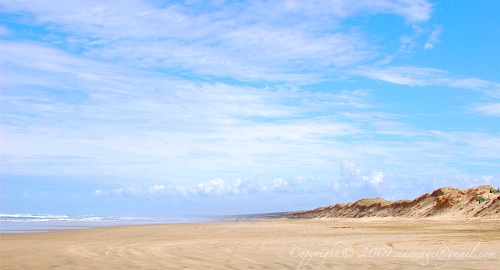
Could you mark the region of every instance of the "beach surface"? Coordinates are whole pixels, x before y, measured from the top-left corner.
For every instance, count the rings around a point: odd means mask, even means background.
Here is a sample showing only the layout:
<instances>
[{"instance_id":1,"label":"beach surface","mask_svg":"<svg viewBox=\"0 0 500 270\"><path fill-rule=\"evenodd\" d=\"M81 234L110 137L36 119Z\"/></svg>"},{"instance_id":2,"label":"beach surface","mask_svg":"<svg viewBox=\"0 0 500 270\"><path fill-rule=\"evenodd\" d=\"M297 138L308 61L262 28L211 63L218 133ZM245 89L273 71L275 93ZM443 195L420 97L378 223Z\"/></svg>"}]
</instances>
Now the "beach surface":
<instances>
[{"instance_id":1,"label":"beach surface","mask_svg":"<svg viewBox=\"0 0 500 270\"><path fill-rule=\"evenodd\" d=\"M455 219L423 218L419 219L374 217L355 219L317 219L301 220L279 219L256 219L239 221L175 224L116 226L63 230L41 233L0 234L0 269L238 269L446 269L500 269L500 219Z\"/></svg>"}]
</instances>

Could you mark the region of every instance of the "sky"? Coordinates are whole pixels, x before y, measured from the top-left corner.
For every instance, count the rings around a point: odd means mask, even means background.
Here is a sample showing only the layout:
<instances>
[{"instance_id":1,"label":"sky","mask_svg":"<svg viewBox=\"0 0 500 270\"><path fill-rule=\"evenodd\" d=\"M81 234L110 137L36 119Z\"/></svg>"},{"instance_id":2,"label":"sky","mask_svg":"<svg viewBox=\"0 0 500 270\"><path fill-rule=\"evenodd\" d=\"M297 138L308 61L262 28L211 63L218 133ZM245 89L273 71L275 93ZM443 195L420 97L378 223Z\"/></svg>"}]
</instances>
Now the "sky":
<instances>
[{"instance_id":1,"label":"sky","mask_svg":"<svg viewBox=\"0 0 500 270\"><path fill-rule=\"evenodd\" d=\"M359 0L273 1L188 0L184 1L139 0L119 1L40 1L0 0L0 213L10 213L139 216L218 215L295 211L379 196L389 200L412 199L443 186L463 188L487 184L500 185L500 1Z\"/></svg>"}]
</instances>

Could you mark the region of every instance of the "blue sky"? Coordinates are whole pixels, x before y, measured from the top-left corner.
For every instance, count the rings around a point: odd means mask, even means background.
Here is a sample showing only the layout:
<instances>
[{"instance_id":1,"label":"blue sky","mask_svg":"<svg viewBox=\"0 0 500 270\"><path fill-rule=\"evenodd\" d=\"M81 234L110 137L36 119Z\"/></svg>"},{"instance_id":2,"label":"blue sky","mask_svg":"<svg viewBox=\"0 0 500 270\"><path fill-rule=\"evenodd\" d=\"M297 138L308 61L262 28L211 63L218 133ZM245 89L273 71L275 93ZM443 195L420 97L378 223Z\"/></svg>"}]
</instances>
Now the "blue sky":
<instances>
[{"instance_id":1,"label":"blue sky","mask_svg":"<svg viewBox=\"0 0 500 270\"><path fill-rule=\"evenodd\" d=\"M499 185L500 179L500 6L498 1L363 0L356 3L342 0L298 1L71 1L2 1L0 5L1 71L1 149L1 213L85 214L135 216L164 216L186 214L236 214L298 210L380 196L390 200L409 199L442 186L468 187L485 184Z\"/></svg>"}]
</instances>

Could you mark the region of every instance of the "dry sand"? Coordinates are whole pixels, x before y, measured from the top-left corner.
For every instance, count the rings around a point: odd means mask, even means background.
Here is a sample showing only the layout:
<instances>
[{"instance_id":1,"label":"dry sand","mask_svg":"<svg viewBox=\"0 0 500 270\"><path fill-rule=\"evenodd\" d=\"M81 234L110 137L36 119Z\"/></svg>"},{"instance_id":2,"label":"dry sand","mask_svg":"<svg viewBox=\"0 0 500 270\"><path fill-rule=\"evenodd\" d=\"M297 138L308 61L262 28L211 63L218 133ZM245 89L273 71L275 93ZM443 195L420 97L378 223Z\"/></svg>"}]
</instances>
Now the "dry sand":
<instances>
[{"instance_id":1,"label":"dry sand","mask_svg":"<svg viewBox=\"0 0 500 270\"><path fill-rule=\"evenodd\" d=\"M100 227L91 229L61 230L44 233L20 234L2 234L0 239L0 269L310 269L317 267L321 269L421 269L432 268L455 269L500 269L500 219L458 219L452 220L432 219L376 218L357 219L269 220L227 222ZM304 257L307 253L317 252L315 258ZM320 257L320 251L327 257Z\"/></svg>"}]
</instances>

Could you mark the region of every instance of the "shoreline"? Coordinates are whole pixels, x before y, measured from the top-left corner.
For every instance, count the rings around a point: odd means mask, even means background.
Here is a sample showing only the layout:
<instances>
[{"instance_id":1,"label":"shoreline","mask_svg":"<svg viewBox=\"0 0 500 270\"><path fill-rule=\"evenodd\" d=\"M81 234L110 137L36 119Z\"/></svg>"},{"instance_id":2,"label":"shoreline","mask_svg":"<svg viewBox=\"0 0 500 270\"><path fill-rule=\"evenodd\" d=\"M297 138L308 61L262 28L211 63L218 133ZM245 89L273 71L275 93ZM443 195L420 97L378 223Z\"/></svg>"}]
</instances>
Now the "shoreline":
<instances>
[{"instance_id":1,"label":"shoreline","mask_svg":"<svg viewBox=\"0 0 500 270\"><path fill-rule=\"evenodd\" d=\"M36 233L42 231L50 231L68 228L68 227L76 229L97 227L104 226L133 225L175 224L180 223L184 224L206 222L232 221L249 220L262 218L268 216L276 216L283 213L265 213L253 214L231 215L201 215L183 216L161 217L119 217L97 216L78 216L56 215L8 214L0 214L0 233Z\"/></svg>"},{"instance_id":2,"label":"shoreline","mask_svg":"<svg viewBox=\"0 0 500 270\"><path fill-rule=\"evenodd\" d=\"M21 229L14 229L6 230L0 225L0 235L19 234L47 233L60 231L92 229L107 228L130 226L135 226L139 227L148 226L171 225L179 224L180 225L214 223L244 223L267 222L314 222L319 223L323 222L340 223L359 223L357 224L386 222L425 223L436 222L440 223L453 222L485 222L496 221L500 223L500 217L496 216L480 217L459 217L447 216L445 217L435 216L423 218L419 217L403 217L399 216L379 217L363 217L359 218L341 217L296 218L285 217L281 216L263 216L259 215L251 216L235 216L231 217L198 221L154 222L121 223L113 224L113 222L97 221L82 222L78 221L64 221L65 225L53 225L39 224L35 224L45 228ZM15 223L26 223L24 222L12 222ZM29 223L37 223L35 222L26 222Z\"/></svg>"}]
</instances>

